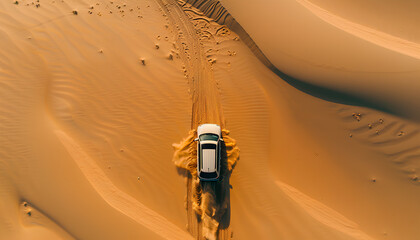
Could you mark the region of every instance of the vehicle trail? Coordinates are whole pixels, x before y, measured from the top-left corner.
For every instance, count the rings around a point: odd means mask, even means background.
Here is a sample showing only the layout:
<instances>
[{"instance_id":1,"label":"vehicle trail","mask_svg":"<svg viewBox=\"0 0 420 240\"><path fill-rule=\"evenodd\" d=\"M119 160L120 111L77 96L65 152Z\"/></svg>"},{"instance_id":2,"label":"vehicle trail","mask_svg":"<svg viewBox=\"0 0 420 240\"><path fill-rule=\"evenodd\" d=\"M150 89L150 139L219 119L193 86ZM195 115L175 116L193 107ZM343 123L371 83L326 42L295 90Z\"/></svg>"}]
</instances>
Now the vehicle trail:
<instances>
[{"instance_id":1,"label":"vehicle trail","mask_svg":"<svg viewBox=\"0 0 420 240\"><path fill-rule=\"evenodd\" d=\"M230 239L231 234L229 229L230 219L230 190L229 177L239 157L239 150L234 139L228 137L229 131L225 129L225 122L222 110L219 92L211 67L211 63L207 60L197 31L182 7L186 2L171 0L155 0L158 4L166 17L173 31L177 36L175 45L179 51L179 56L184 64L184 74L188 80L192 102L192 109L191 130L186 138L178 144L174 144L175 151L173 160L176 166L184 171L187 181L187 197L186 204L188 220L188 231L197 239ZM194 141L197 127L204 123L215 123L221 126L224 140L221 173L221 180L216 183L200 183L197 174L196 166L197 147Z\"/></svg>"},{"instance_id":2,"label":"vehicle trail","mask_svg":"<svg viewBox=\"0 0 420 240\"><path fill-rule=\"evenodd\" d=\"M207 61L200 42L196 33L196 30L178 3L174 0L156 0L159 5L173 27L177 35L176 44L180 51L179 55L185 66L184 71L189 82L192 99L192 115L191 128L196 129L201 123L215 123L224 128L225 124L220 101L219 91L215 82L210 65Z\"/></svg>"}]
</instances>

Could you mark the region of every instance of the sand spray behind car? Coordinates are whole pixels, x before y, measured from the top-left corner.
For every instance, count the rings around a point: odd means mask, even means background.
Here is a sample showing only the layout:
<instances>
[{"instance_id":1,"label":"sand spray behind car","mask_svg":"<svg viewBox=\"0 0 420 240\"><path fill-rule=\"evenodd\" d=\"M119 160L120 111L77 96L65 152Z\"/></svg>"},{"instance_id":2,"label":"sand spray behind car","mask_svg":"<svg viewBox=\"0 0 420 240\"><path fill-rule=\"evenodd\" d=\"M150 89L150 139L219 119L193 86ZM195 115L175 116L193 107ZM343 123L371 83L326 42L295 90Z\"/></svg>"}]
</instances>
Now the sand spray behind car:
<instances>
[{"instance_id":1,"label":"sand spray behind car","mask_svg":"<svg viewBox=\"0 0 420 240\"><path fill-rule=\"evenodd\" d=\"M230 217L230 203L230 189L229 178L239 158L239 149L236 145L236 141L229 136L229 131L223 128L222 135L225 143L222 148L221 171L221 180L218 182L211 182L201 183L197 175L197 144L194 140L196 136L196 130L191 130L188 136L178 144L173 144L174 151L173 161L178 168L186 170L191 175L192 207L196 215L202 223L202 235L208 239L216 239L217 231Z\"/></svg>"}]
</instances>

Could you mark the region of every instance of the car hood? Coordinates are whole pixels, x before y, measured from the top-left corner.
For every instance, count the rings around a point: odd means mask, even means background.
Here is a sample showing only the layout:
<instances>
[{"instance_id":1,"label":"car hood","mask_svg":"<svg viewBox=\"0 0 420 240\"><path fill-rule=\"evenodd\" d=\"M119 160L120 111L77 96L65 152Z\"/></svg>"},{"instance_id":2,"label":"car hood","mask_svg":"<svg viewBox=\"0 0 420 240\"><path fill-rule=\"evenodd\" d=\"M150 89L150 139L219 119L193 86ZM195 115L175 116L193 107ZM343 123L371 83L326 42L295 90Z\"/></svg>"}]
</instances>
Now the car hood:
<instances>
[{"instance_id":1,"label":"car hood","mask_svg":"<svg viewBox=\"0 0 420 240\"><path fill-rule=\"evenodd\" d=\"M197 129L197 135L200 136L202 134L207 134L205 133L215 134L221 137L221 129L219 125L213 124L201 124Z\"/></svg>"}]
</instances>

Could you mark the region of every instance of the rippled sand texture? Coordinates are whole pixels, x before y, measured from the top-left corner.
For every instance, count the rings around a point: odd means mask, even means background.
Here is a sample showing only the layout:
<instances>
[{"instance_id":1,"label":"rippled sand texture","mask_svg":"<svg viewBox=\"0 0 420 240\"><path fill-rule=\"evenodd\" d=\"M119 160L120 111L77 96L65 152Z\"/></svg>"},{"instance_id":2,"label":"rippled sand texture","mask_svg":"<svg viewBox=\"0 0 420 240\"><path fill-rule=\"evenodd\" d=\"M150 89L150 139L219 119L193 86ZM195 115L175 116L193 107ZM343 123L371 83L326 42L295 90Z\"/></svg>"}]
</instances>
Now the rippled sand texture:
<instances>
[{"instance_id":1,"label":"rippled sand texture","mask_svg":"<svg viewBox=\"0 0 420 240\"><path fill-rule=\"evenodd\" d=\"M19 1L18 5L8 1L0 3L3 14L1 18L1 79L0 83L1 141L1 213L0 239L29 238L54 239L56 235L78 239L156 239L167 238L188 239L190 235L185 229L186 215L183 208L184 185L170 161L173 153L171 144L179 139L190 129L191 103L188 94L188 85L183 75L181 61L175 57L169 57L175 49L173 43L175 38L158 7L153 1L147 2L126 1L114 2L64 1L42 2L33 4L29 1ZM22 225L20 219L30 217L19 210L23 201L39 211L32 211L31 219L38 219L34 224ZM169 205L166 199L173 199Z\"/></svg>"},{"instance_id":2,"label":"rippled sand texture","mask_svg":"<svg viewBox=\"0 0 420 240\"><path fill-rule=\"evenodd\" d=\"M0 1L0 170L0 239L195 239L299 239L416 239L420 235L419 142L418 80L420 69L416 51L419 41L417 3L408 1L341 1L313 0L259 2L244 0L220 1L226 9L214 1L131 0L105 1L77 0L34 1ZM211 121L228 130L226 163L228 176L220 188L207 185L202 189L195 178L193 132L199 124Z\"/></svg>"}]
</instances>

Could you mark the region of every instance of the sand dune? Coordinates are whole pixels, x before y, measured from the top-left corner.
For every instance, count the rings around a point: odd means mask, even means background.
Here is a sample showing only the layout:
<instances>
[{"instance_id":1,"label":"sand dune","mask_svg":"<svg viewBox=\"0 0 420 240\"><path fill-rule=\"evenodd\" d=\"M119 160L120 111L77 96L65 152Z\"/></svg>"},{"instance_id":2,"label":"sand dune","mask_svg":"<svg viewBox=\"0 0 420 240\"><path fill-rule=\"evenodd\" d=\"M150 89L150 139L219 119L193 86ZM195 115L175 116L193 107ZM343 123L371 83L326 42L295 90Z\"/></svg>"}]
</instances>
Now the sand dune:
<instances>
[{"instance_id":1,"label":"sand dune","mask_svg":"<svg viewBox=\"0 0 420 240\"><path fill-rule=\"evenodd\" d=\"M277 185L294 201L299 205L306 211L314 218L327 226L337 230L346 234L355 239L374 239L361 232L358 228L357 224L345 218L345 217L319 202L307 196L300 192L296 189L284 183L277 181Z\"/></svg>"},{"instance_id":2,"label":"sand dune","mask_svg":"<svg viewBox=\"0 0 420 240\"><path fill-rule=\"evenodd\" d=\"M420 65L416 53L418 49L418 32L411 26L412 31L399 31L395 29L406 29L409 22L414 23L416 18L407 19L406 13L411 12L410 8L419 8L416 4L409 4L404 1L397 8L393 2L387 4L379 3L384 8L374 12L374 3L369 3L371 13L360 16L359 5L355 3L345 2L341 8L331 1L296 1L269 1L265 4L255 4L251 1L220 1L245 29L268 58L279 70L288 75L295 78L294 82L301 82L308 85L304 90L318 96L323 95L330 100L371 107L419 121L418 107L418 85L416 79L419 79ZM351 20L327 9L333 9L342 13L347 13L348 17L352 16ZM328 90L339 94L326 93L318 94L322 90ZM252 18L249 18L248 8L254 9ZM259 19L263 27L255 23L254 19ZM376 24L366 24L379 19ZM387 9L388 16L383 13L383 9ZM399 10L391 11L392 6ZM277 30L265 31L266 28ZM369 17L372 21L364 20ZM396 20L401 18L407 21Z\"/></svg>"},{"instance_id":3,"label":"sand dune","mask_svg":"<svg viewBox=\"0 0 420 240\"><path fill-rule=\"evenodd\" d=\"M396 6L401 7L393 17L414 12L415 4L389 2L371 16L357 16L358 9L364 13L375 10L377 2L362 3L344 2L340 4L324 0L302 1L220 1L188 0L101 1L77 0L39 2L23 1L0 2L0 108L0 239L342 239L416 239L419 234L419 149L418 76L419 72L418 39L413 20L402 18L394 21L384 13ZM226 139L225 173L227 177L217 185L200 185L194 175L194 131L198 124L210 121L222 125ZM374 20L380 17L390 27L384 27Z\"/></svg>"},{"instance_id":4,"label":"sand dune","mask_svg":"<svg viewBox=\"0 0 420 240\"><path fill-rule=\"evenodd\" d=\"M163 217L148 208L129 195L121 191L108 179L106 175L99 167L71 138L61 131L57 131L56 134L69 153L92 185L101 196L113 207L154 232L166 239L192 239L192 237L188 234L174 225Z\"/></svg>"},{"instance_id":5,"label":"sand dune","mask_svg":"<svg viewBox=\"0 0 420 240\"><path fill-rule=\"evenodd\" d=\"M364 40L368 41L380 46L414 58L419 59L420 57L420 44L379 31L350 21L333 14L308 1L304 0L295 0L310 11L315 15L326 22L336 27L341 30L345 31Z\"/></svg>"}]
</instances>

